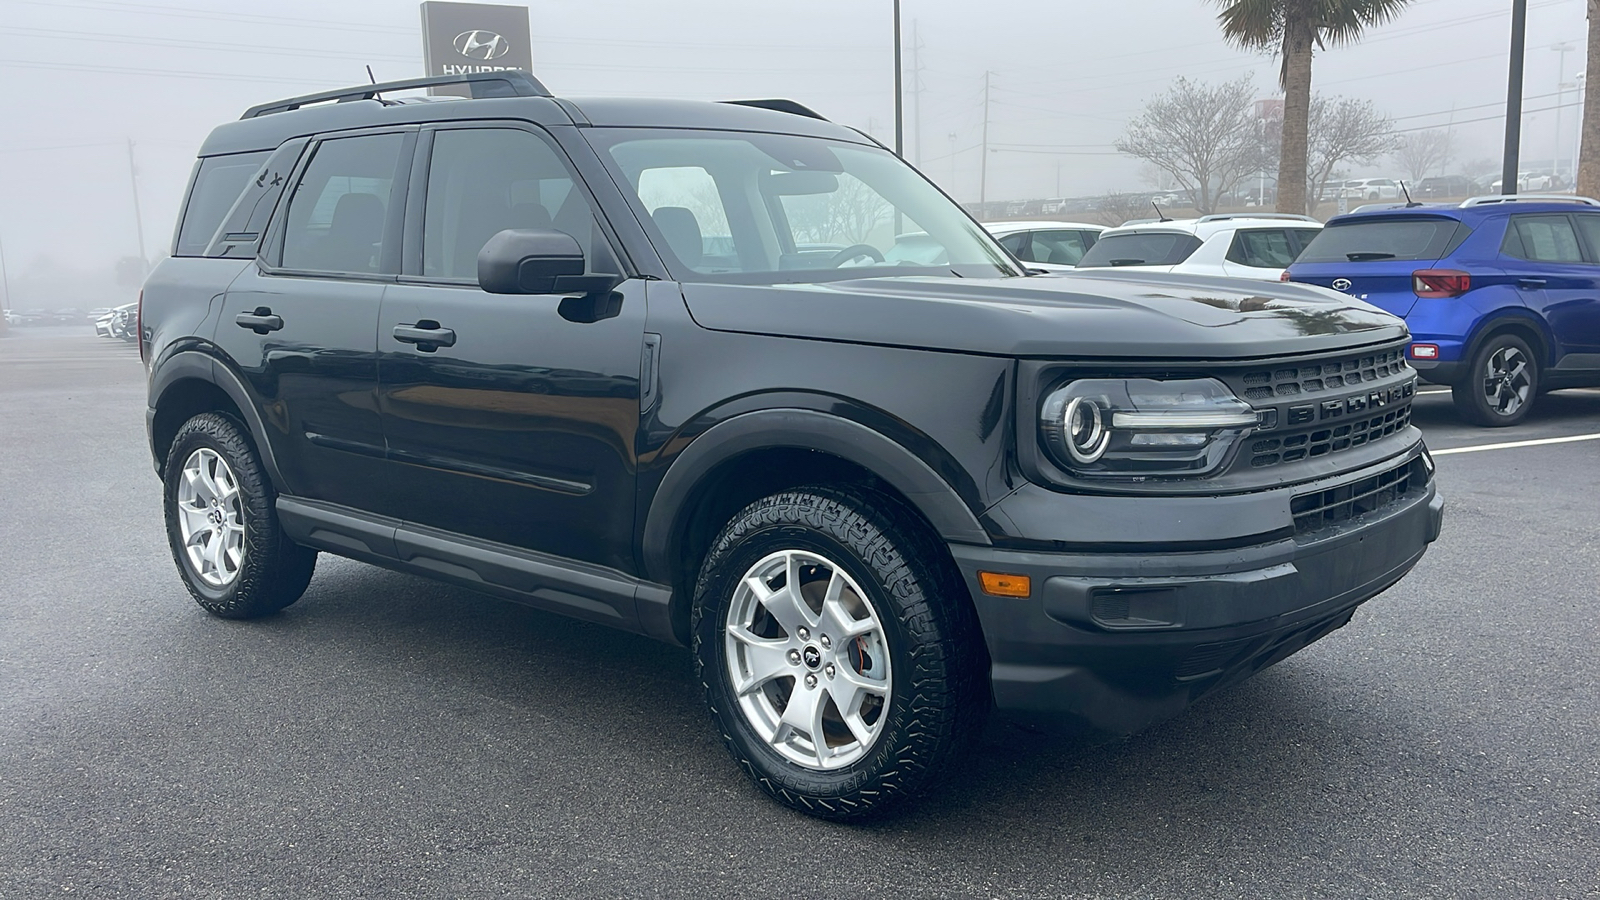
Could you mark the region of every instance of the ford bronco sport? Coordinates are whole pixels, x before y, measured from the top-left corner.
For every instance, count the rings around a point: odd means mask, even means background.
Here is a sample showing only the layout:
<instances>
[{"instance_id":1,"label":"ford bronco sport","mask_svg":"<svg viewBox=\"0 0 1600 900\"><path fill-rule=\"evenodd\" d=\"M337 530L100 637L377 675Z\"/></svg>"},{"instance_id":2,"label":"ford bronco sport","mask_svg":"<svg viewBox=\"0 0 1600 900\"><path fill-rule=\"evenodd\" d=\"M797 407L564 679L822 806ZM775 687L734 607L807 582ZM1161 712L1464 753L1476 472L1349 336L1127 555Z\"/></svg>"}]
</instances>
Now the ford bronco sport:
<instances>
[{"instance_id":1,"label":"ford bronco sport","mask_svg":"<svg viewBox=\"0 0 1600 900\"><path fill-rule=\"evenodd\" d=\"M727 103L557 99L525 73L499 72L366 86L263 105L213 132L202 147L171 252L144 286L138 335L148 374L148 427L173 555L187 589L206 611L234 619L274 614L302 596L320 551L411 572L690 647L715 723L732 753L763 791L814 815L844 819L888 808L951 772L989 710L1129 732L1175 713L1202 693L1249 676L1346 624L1357 607L1404 577L1439 532L1442 506L1425 446L1409 419L1415 381L1400 320L1324 288L1133 273L1045 276L1026 271L952 201L875 141L785 100ZM461 82L472 98L404 101L395 92ZM908 257L895 238L926 235Z\"/></svg>"}]
</instances>

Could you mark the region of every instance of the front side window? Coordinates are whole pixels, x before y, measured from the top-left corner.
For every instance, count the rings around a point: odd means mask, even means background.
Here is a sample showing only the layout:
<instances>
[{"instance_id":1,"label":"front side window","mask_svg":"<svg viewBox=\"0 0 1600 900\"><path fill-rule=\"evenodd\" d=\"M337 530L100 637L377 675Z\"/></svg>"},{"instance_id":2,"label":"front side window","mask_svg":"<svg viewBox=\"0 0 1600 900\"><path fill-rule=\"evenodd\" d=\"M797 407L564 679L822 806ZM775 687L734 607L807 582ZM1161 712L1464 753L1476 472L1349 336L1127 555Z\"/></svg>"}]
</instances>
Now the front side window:
<instances>
[{"instance_id":1,"label":"front side window","mask_svg":"<svg viewBox=\"0 0 1600 900\"><path fill-rule=\"evenodd\" d=\"M1228 261L1245 266L1259 268L1287 268L1294 260L1296 251L1291 242L1289 233L1283 229L1255 229L1239 231L1236 235L1227 256Z\"/></svg>"},{"instance_id":2,"label":"front side window","mask_svg":"<svg viewBox=\"0 0 1600 900\"><path fill-rule=\"evenodd\" d=\"M398 133L325 140L316 149L292 195L287 212L281 265L290 270L366 274L380 273L390 198L404 137Z\"/></svg>"},{"instance_id":3,"label":"front side window","mask_svg":"<svg viewBox=\"0 0 1600 900\"><path fill-rule=\"evenodd\" d=\"M200 161L184 213L174 252L174 256L196 256L203 255L216 231L252 176L258 171L270 154L264 151L243 154L209 157Z\"/></svg>"},{"instance_id":4,"label":"front side window","mask_svg":"<svg viewBox=\"0 0 1600 900\"><path fill-rule=\"evenodd\" d=\"M999 239L1000 245L1020 259L1032 262L1030 246L1032 233L1024 231L1005 236Z\"/></svg>"},{"instance_id":5,"label":"front side window","mask_svg":"<svg viewBox=\"0 0 1600 900\"><path fill-rule=\"evenodd\" d=\"M672 275L680 280L740 283L801 283L878 275L939 274L975 277L1022 274L989 235L915 171L882 148L837 140L789 135L689 130L590 129L586 134L623 186Z\"/></svg>"},{"instance_id":6,"label":"front side window","mask_svg":"<svg viewBox=\"0 0 1600 900\"><path fill-rule=\"evenodd\" d=\"M1502 249L1505 254L1529 261L1566 263L1582 263L1584 259L1571 219L1563 215L1517 216L1512 218Z\"/></svg>"},{"instance_id":7,"label":"front side window","mask_svg":"<svg viewBox=\"0 0 1600 900\"><path fill-rule=\"evenodd\" d=\"M558 230L575 237L591 264L595 259L594 241L599 240L592 208L561 156L549 143L533 133L513 128L444 129L434 133L424 211L422 275L455 280L477 280L477 256L489 239L504 229Z\"/></svg>"}]
</instances>

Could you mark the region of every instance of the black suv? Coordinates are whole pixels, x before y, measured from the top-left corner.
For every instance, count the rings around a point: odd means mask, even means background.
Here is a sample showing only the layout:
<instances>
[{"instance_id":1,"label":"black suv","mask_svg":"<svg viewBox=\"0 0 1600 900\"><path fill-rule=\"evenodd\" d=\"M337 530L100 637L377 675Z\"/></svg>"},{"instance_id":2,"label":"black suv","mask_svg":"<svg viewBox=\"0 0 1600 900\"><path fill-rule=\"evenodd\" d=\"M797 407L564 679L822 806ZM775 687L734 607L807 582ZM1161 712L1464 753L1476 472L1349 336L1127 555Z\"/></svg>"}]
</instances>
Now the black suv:
<instances>
[{"instance_id":1,"label":"black suv","mask_svg":"<svg viewBox=\"0 0 1600 900\"><path fill-rule=\"evenodd\" d=\"M1175 713L1200 694L1257 672L1345 624L1358 606L1403 578L1441 528L1432 462L1409 416L1415 386L1401 320L1321 288L1107 271L1057 277L1026 271L950 199L872 139L784 100L722 103L555 98L525 74L503 72L361 87L259 106L213 132L201 150L172 251L143 287L139 335L148 374L148 424L173 554L190 593L212 614L241 618L274 614L302 596L319 550L440 579L691 648L715 721L732 753L765 792L812 814L843 819L881 809L951 771L989 709L1128 732ZM458 81L472 98L398 101L387 93Z\"/></svg>"}]
</instances>

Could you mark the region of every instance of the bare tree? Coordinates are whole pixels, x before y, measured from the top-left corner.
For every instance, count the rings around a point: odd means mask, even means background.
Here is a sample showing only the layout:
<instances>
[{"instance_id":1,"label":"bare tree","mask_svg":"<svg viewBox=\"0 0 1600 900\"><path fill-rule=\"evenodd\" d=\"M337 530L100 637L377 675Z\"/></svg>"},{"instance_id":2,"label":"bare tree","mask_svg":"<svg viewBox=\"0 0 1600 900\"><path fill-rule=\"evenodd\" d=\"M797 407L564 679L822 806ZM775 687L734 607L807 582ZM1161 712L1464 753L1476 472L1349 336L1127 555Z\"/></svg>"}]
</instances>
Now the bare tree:
<instances>
[{"instance_id":1,"label":"bare tree","mask_svg":"<svg viewBox=\"0 0 1600 900\"><path fill-rule=\"evenodd\" d=\"M1443 128L1405 133L1396 139L1393 157L1409 177L1408 187L1421 181L1434 171L1449 163L1453 156L1451 133Z\"/></svg>"},{"instance_id":2,"label":"bare tree","mask_svg":"<svg viewBox=\"0 0 1600 900\"><path fill-rule=\"evenodd\" d=\"M1600 92L1593 83L1600 68L1600 0L1588 0L1587 79L1589 83L1584 94L1582 126L1582 144L1577 176L1577 191L1579 195L1591 197L1600 196Z\"/></svg>"},{"instance_id":3,"label":"bare tree","mask_svg":"<svg viewBox=\"0 0 1600 900\"><path fill-rule=\"evenodd\" d=\"M1254 92L1250 76L1214 85L1179 77L1167 93L1150 101L1141 115L1131 123L1116 145L1118 151L1143 159L1168 174L1193 197L1195 209L1202 214L1214 213L1218 197L1234 189L1243 177L1259 169L1260 147L1251 106Z\"/></svg>"},{"instance_id":4,"label":"bare tree","mask_svg":"<svg viewBox=\"0 0 1600 900\"><path fill-rule=\"evenodd\" d=\"M1344 163L1369 165L1394 149L1396 140L1391 119L1385 114L1379 112L1371 101L1317 95L1312 98L1309 120L1309 162L1308 213L1315 215L1327 183L1337 167Z\"/></svg>"},{"instance_id":5,"label":"bare tree","mask_svg":"<svg viewBox=\"0 0 1600 900\"><path fill-rule=\"evenodd\" d=\"M1097 199L1095 214L1098 223L1113 227L1119 226L1132 219L1155 212L1148 204L1147 195L1111 192Z\"/></svg>"}]
</instances>

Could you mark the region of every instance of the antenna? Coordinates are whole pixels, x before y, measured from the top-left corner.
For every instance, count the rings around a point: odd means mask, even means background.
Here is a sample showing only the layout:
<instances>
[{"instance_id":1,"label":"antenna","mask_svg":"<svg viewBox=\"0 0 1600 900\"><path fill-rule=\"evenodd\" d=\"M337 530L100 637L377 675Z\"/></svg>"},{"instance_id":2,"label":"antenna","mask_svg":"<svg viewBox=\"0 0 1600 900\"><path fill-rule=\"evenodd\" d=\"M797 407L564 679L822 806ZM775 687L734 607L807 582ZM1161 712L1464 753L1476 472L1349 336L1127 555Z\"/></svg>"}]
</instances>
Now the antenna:
<instances>
[{"instance_id":1,"label":"antenna","mask_svg":"<svg viewBox=\"0 0 1600 900\"><path fill-rule=\"evenodd\" d=\"M1154 200L1150 201L1152 206L1158 214L1158 221L1163 223L1173 221L1171 218L1167 217Z\"/></svg>"},{"instance_id":2,"label":"antenna","mask_svg":"<svg viewBox=\"0 0 1600 900\"><path fill-rule=\"evenodd\" d=\"M1422 206L1423 204L1413 200L1403 180L1399 180L1398 183L1401 191L1405 197L1407 202L1404 208L1410 209Z\"/></svg>"},{"instance_id":3,"label":"antenna","mask_svg":"<svg viewBox=\"0 0 1600 900\"><path fill-rule=\"evenodd\" d=\"M365 66L366 71L369 76L370 83L377 84L372 68L370 64Z\"/></svg>"}]
</instances>

